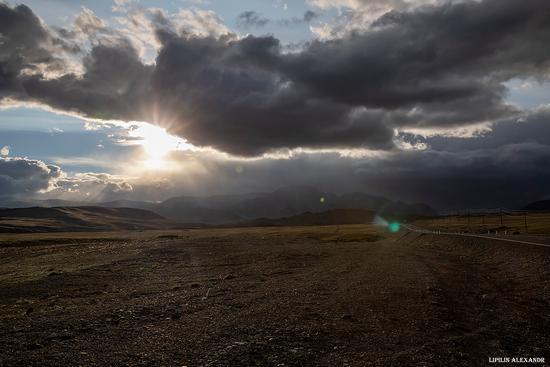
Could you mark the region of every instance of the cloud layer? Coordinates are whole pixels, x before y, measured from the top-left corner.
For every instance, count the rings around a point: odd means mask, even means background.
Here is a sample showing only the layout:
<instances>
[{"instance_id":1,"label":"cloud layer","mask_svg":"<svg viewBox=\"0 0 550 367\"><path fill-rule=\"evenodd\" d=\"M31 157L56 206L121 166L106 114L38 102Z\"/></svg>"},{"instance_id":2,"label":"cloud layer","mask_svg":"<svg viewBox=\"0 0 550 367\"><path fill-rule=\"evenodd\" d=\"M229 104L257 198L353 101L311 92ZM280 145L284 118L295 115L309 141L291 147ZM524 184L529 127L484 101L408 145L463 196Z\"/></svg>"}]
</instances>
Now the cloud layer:
<instances>
[{"instance_id":1,"label":"cloud layer","mask_svg":"<svg viewBox=\"0 0 550 367\"><path fill-rule=\"evenodd\" d=\"M155 65L144 64L131 42L118 33L95 41L82 60L83 75L67 74L57 77L48 77L45 70L58 70L60 66L53 50L69 43L53 36L28 7L0 5L2 36L0 91L4 97L46 104L54 108L100 119L142 120L164 125L197 146L208 146L236 155L252 156L275 150L298 148L347 148L392 149L395 129L457 127L483 123L514 114L515 110L504 102L505 90L503 83L513 78L542 77L548 74L550 50L546 45L550 30L550 3L544 0L487 0L417 8L411 11L386 13L367 30L330 41L314 41L297 53L284 53L278 39L271 36L237 39L233 36L212 37L180 31L161 13L151 22L160 46ZM93 32L104 26L87 13L77 24L81 33Z\"/></svg>"},{"instance_id":2,"label":"cloud layer","mask_svg":"<svg viewBox=\"0 0 550 367\"><path fill-rule=\"evenodd\" d=\"M41 161L22 158L6 158L0 157L0 197L8 197L31 196L38 192L52 190L57 179L61 177L62 171L58 166L48 165Z\"/></svg>"},{"instance_id":3,"label":"cloud layer","mask_svg":"<svg viewBox=\"0 0 550 367\"><path fill-rule=\"evenodd\" d=\"M0 200L29 200L38 196L69 199L74 200L87 200L96 201L111 200L132 192L134 187L125 179L114 175L103 173L78 173L73 176L68 176L59 166L48 164L42 161L20 157L9 158L0 156Z\"/></svg>"},{"instance_id":4,"label":"cloud layer","mask_svg":"<svg viewBox=\"0 0 550 367\"><path fill-rule=\"evenodd\" d=\"M160 186L165 194L274 189L289 184L316 184L327 190L364 190L412 201L426 201L440 208L498 205L499 201L514 206L549 195L550 178L545 167L550 159L549 110L525 111L506 102L509 80L547 80L550 73L550 3L546 0L420 1L311 0L318 8L345 7L346 28L334 31L327 39L316 39L291 52L274 36L238 36L225 27L216 13L183 9L176 18L159 9L134 10L119 22L128 28L114 29L85 8L69 29L54 29L46 25L25 5L13 7L0 3L0 97L6 102L38 103L69 113L101 120L145 121L160 125L197 146L208 147L230 155L222 159L206 155L181 158L198 167L193 178L173 175L152 184L144 181L129 183L119 177L88 174L68 179L59 176L59 169L32 160L1 158L0 175L7 196L50 189L54 183L59 191L67 194L74 188L107 196L154 195ZM262 27L269 20L251 11L240 14L242 27ZM154 46L155 62L144 61L142 45ZM260 158L266 153L291 154L291 159ZM358 157L337 153L351 150L378 154ZM311 22L314 13L306 14L301 22Z\"/></svg>"}]
</instances>

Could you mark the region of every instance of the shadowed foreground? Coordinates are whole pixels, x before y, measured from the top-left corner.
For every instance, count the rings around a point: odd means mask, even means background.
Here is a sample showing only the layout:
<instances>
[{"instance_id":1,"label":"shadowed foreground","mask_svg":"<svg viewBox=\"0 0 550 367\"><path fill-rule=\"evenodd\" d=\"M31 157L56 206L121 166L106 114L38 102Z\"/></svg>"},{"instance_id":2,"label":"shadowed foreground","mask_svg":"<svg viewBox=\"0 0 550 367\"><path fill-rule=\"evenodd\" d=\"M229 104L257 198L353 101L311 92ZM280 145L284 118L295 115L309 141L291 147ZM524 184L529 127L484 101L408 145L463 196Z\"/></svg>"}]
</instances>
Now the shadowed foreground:
<instances>
[{"instance_id":1,"label":"shadowed foreground","mask_svg":"<svg viewBox=\"0 0 550 367\"><path fill-rule=\"evenodd\" d=\"M0 365L128 365L132 366L263 365L273 366L332 365L374 366L447 365L460 366L487 365L489 357L548 357L550 321L550 248L516 245L487 240L399 233L395 236L377 233L365 225L292 228L200 230L169 232L65 235L66 239L36 235L6 235L0 245Z\"/></svg>"}]
</instances>

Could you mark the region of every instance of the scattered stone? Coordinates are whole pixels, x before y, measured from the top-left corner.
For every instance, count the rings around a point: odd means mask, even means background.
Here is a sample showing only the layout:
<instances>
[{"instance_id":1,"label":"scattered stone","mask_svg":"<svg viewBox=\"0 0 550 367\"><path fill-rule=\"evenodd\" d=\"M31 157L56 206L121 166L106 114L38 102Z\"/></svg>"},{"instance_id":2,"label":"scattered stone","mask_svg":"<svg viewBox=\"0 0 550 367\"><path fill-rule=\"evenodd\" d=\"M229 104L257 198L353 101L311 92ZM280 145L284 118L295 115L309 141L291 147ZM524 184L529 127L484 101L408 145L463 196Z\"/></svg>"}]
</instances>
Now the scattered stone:
<instances>
[{"instance_id":1,"label":"scattered stone","mask_svg":"<svg viewBox=\"0 0 550 367\"><path fill-rule=\"evenodd\" d=\"M226 276L225 275L224 280L230 280L235 278L235 276L230 274Z\"/></svg>"},{"instance_id":2,"label":"scattered stone","mask_svg":"<svg viewBox=\"0 0 550 367\"><path fill-rule=\"evenodd\" d=\"M34 311L33 307L29 307L25 312L25 315L29 315L34 312Z\"/></svg>"}]
</instances>

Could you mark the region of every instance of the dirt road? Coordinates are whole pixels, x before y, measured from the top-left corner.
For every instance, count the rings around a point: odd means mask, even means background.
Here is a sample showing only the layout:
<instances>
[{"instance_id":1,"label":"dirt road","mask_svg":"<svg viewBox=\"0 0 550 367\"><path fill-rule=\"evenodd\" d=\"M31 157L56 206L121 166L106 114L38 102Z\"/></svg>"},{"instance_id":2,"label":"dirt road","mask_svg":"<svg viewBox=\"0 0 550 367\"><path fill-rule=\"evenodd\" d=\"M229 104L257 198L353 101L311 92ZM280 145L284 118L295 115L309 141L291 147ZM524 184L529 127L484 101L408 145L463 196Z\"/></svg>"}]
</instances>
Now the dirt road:
<instances>
[{"instance_id":1,"label":"dirt road","mask_svg":"<svg viewBox=\"0 0 550 367\"><path fill-rule=\"evenodd\" d=\"M273 366L486 366L490 357L543 357L550 361L550 248L524 246L488 240L400 233L396 236L366 232L364 226L295 229L195 230L166 235L120 236L116 238L4 242L0 248L0 365L72 366L117 365L140 366L233 366L250 365Z\"/></svg>"}]
</instances>

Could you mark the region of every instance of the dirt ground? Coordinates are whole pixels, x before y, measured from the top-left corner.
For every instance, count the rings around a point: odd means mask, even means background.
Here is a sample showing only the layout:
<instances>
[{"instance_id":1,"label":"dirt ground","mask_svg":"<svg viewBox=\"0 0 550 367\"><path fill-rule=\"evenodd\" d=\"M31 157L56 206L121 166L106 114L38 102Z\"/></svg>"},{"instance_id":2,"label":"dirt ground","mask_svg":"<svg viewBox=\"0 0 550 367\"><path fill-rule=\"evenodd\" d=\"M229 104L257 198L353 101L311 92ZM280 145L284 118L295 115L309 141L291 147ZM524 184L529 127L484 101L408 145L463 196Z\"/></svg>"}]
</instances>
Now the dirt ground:
<instances>
[{"instance_id":1,"label":"dirt ground","mask_svg":"<svg viewBox=\"0 0 550 367\"><path fill-rule=\"evenodd\" d=\"M391 235L363 226L330 227L202 230L105 234L0 237L0 366L410 366L487 366L491 357L540 357L550 361L550 248L513 244L490 240L401 233Z\"/></svg>"}]
</instances>

